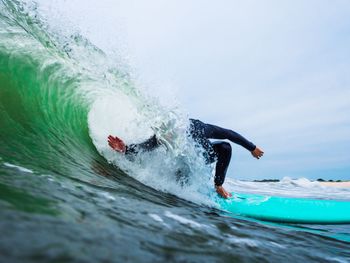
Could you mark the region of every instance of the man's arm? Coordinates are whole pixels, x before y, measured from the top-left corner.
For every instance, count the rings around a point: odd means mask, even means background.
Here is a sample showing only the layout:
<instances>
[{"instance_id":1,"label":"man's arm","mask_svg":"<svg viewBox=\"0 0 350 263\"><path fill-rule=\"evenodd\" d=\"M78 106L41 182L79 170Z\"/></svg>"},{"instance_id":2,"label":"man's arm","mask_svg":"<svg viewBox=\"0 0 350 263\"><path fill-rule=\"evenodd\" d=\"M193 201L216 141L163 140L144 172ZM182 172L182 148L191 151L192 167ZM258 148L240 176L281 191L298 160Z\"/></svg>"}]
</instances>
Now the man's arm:
<instances>
[{"instance_id":1,"label":"man's arm","mask_svg":"<svg viewBox=\"0 0 350 263\"><path fill-rule=\"evenodd\" d=\"M256 149L256 145L249 141L244 137L238 133L232 130L226 129L225 128L227 135L227 139L243 147L251 152L255 150L253 149Z\"/></svg>"},{"instance_id":2,"label":"man's arm","mask_svg":"<svg viewBox=\"0 0 350 263\"><path fill-rule=\"evenodd\" d=\"M238 133L232 130L220 128L221 127L215 127L212 135L218 137L213 139L227 139L243 147L249 151L250 151L254 158L260 159L263 155L264 154L263 150L258 147L254 144ZM219 132L218 128L223 130L224 132L223 134Z\"/></svg>"},{"instance_id":3,"label":"man's arm","mask_svg":"<svg viewBox=\"0 0 350 263\"><path fill-rule=\"evenodd\" d=\"M131 154L134 155L138 153L140 151L150 151L160 146L161 144L157 138L155 134L152 137L145 141L139 144L134 144L126 145L123 140L115 136L116 137L109 135L108 140L108 142L111 148L121 153L123 153L127 155Z\"/></svg>"},{"instance_id":4,"label":"man's arm","mask_svg":"<svg viewBox=\"0 0 350 263\"><path fill-rule=\"evenodd\" d=\"M209 124L204 123L198 120L191 120L194 125L194 130L200 130L202 131L204 136L209 139L222 139L220 140L226 139L230 140L232 142L242 146L251 152L256 148L256 145L249 141L241 135L238 133L232 130L223 128L215 125Z\"/></svg>"},{"instance_id":5,"label":"man's arm","mask_svg":"<svg viewBox=\"0 0 350 263\"><path fill-rule=\"evenodd\" d=\"M160 146L161 144L159 140L157 139L156 135L154 135L142 143L136 144L131 144L127 146L126 145L126 149L125 154L136 154L140 151L151 151Z\"/></svg>"}]
</instances>

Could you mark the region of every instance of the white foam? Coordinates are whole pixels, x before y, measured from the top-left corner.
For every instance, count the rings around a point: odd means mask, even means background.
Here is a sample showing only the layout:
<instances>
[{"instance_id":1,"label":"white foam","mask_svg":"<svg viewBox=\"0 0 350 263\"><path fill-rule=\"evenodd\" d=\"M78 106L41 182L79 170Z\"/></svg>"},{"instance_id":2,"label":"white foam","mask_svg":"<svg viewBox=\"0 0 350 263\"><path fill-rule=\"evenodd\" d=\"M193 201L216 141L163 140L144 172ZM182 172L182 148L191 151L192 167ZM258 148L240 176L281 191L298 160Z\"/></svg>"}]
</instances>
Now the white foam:
<instances>
[{"instance_id":1,"label":"white foam","mask_svg":"<svg viewBox=\"0 0 350 263\"><path fill-rule=\"evenodd\" d=\"M288 177L284 177L280 182L252 182L227 179L225 185L229 191L245 193L254 193L268 195L274 195L292 197L303 197L307 198L328 199L346 200L350 200L350 188L346 187L342 188L327 186L323 185L316 181L311 181L305 178L301 178L293 179Z\"/></svg>"},{"instance_id":2,"label":"white foam","mask_svg":"<svg viewBox=\"0 0 350 263\"><path fill-rule=\"evenodd\" d=\"M164 222L162 218L158 215L157 214L153 214L149 213L148 215L153 219L158 222L163 223Z\"/></svg>"},{"instance_id":3,"label":"white foam","mask_svg":"<svg viewBox=\"0 0 350 263\"><path fill-rule=\"evenodd\" d=\"M251 239L245 238L230 237L225 240L229 242L229 243L236 244L242 244L252 248L255 248L260 246L259 242Z\"/></svg>"},{"instance_id":4,"label":"white foam","mask_svg":"<svg viewBox=\"0 0 350 263\"><path fill-rule=\"evenodd\" d=\"M112 201L116 200L116 198L112 196L112 195L107 192L101 192L100 195L109 200L113 200Z\"/></svg>"},{"instance_id":5,"label":"white foam","mask_svg":"<svg viewBox=\"0 0 350 263\"><path fill-rule=\"evenodd\" d=\"M151 136L153 131L147 126L146 122L142 117L142 113L138 112L136 102L132 98L127 96L121 92L116 90L107 94L100 94L99 98L95 100L88 115L89 129L91 136L95 144L96 145L105 152L109 151L112 152L107 143L107 139L108 135L117 135L124 140L125 143L134 143L139 142Z\"/></svg>"},{"instance_id":6,"label":"white foam","mask_svg":"<svg viewBox=\"0 0 350 263\"><path fill-rule=\"evenodd\" d=\"M99 152L103 156L111 163L117 166L131 176L143 183L151 187L164 192L168 192L191 201L199 203L211 203L208 192L213 191L210 167L204 165L204 160L195 150L192 142L190 142L185 132L188 124L188 119L183 120L181 114L161 106L156 101L150 100L140 95L124 94L117 86L115 91L101 91L92 105L88 115L89 132L94 144ZM135 143L139 143L149 138L155 133L158 139L163 142L162 146L150 152L137 155L133 161L128 160L124 155L116 152L109 147L107 140L108 135L119 136L126 144ZM189 183L184 187L177 181L176 174L178 170L185 170L188 177Z\"/></svg>"},{"instance_id":7,"label":"white foam","mask_svg":"<svg viewBox=\"0 0 350 263\"><path fill-rule=\"evenodd\" d=\"M305 178L301 178L293 179L289 177L285 177L279 182L282 184L296 186L307 188L311 188L320 185L316 182L310 181L309 179Z\"/></svg>"},{"instance_id":8,"label":"white foam","mask_svg":"<svg viewBox=\"0 0 350 263\"><path fill-rule=\"evenodd\" d=\"M182 224L188 225L195 228L200 228L204 225L198 223L194 221L178 215L174 214L169 211L165 211L164 215L167 217L171 218L181 223Z\"/></svg>"},{"instance_id":9,"label":"white foam","mask_svg":"<svg viewBox=\"0 0 350 263\"><path fill-rule=\"evenodd\" d=\"M270 241L269 243L274 246L280 248L286 248L286 247L278 243Z\"/></svg>"},{"instance_id":10,"label":"white foam","mask_svg":"<svg viewBox=\"0 0 350 263\"><path fill-rule=\"evenodd\" d=\"M21 172L30 173L34 173L32 170L25 168L21 166L16 165L5 162L4 165L4 166L17 169L21 171Z\"/></svg>"}]
</instances>

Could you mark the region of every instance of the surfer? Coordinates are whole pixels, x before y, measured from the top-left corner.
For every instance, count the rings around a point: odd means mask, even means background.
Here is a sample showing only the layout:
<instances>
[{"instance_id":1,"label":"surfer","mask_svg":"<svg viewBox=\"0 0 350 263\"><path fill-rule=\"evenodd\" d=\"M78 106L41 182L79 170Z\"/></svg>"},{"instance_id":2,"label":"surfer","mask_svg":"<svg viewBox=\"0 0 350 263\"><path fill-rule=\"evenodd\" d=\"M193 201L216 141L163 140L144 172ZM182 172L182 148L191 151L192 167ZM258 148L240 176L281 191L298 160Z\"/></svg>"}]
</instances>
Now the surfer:
<instances>
[{"instance_id":1,"label":"surfer","mask_svg":"<svg viewBox=\"0 0 350 263\"><path fill-rule=\"evenodd\" d=\"M212 142L208 139L228 140L239 145L250 151L254 158L260 159L264 153L261 149L236 132L229 129L222 128L214 125L204 123L199 120L194 119L190 119L190 124L187 130L187 135L193 138L196 143L204 149L204 156L207 163L212 163L216 161L215 179L214 180L216 192L224 198L228 198L232 195L224 189L222 185L223 185L228 167L230 162L232 149L230 143L223 141L218 141ZM162 142L154 135L143 143L126 145L120 138L109 135L108 140L110 147L116 151L126 155L134 155L141 151L150 151L162 145Z\"/></svg>"}]
</instances>

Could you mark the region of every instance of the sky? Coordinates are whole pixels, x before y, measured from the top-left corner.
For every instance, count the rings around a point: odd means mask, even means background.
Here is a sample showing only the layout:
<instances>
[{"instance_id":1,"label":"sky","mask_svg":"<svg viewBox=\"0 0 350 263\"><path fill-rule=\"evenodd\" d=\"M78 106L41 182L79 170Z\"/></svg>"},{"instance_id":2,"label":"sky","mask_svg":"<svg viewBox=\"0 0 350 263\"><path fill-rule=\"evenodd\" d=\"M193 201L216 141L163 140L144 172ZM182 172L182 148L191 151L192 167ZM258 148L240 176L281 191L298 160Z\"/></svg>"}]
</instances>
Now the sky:
<instances>
[{"instance_id":1,"label":"sky","mask_svg":"<svg viewBox=\"0 0 350 263\"><path fill-rule=\"evenodd\" d=\"M253 159L249 152L238 146L234 146L232 161L228 173L229 177L246 180L284 177L317 179L317 178L350 180L350 1L312 0L308 1L294 0L279 1L275 0L255 1L220 0L216 1L195 0L99 1L72 0L68 1L54 1L50 4L55 10L68 16L92 42L110 54L116 52L123 55L135 70L140 83L147 87L150 93L161 98L164 103L176 101L190 117L235 130L265 150L265 156L260 160Z\"/></svg>"}]
</instances>

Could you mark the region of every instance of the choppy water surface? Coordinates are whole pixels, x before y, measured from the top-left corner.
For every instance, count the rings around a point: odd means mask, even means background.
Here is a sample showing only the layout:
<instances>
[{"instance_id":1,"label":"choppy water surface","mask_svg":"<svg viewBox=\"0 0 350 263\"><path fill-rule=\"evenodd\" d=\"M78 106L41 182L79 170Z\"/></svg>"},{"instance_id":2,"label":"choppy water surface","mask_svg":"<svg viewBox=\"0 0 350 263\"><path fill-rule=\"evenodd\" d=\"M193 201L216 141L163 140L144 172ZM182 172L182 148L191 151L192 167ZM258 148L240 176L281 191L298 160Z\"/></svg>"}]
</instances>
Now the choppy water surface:
<instances>
[{"instance_id":1,"label":"choppy water surface","mask_svg":"<svg viewBox=\"0 0 350 263\"><path fill-rule=\"evenodd\" d=\"M96 160L91 169L95 172L87 182L64 177L58 174L43 175L35 172L22 171L18 168L2 164L0 169L1 173L1 234L0 242L2 262L72 262L78 261L89 262L118 262L126 259L132 261L199 261L277 262L286 260L316 262L347 262L350 257L348 241L342 241L350 236L350 227L345 225L333 226L296 226L258 222L230 216L209 207L188 202L170 194L166 194L152 189L118 172L102 160Z\"/></svg>"},{"instance_id":2,"label":"choppy water surface","mask_svg":"<svg viewBox=\"0 0 350 263\"><path fill-rule=\"evenodd\" d=\"M289 260L297 262L348 262L350 258L350 225L287 225L256 221L228 214L215 208L210 200L213 193L210 169L194 154L192 144L180 137L185 125L180 113L173 109L161 106L158 102L141 93L133 82L127 69L110 63L105 53L73 30L68 33L52 26L38 10L35 2L0 1L0 236L0 262L120 262L125 260L135 262L165 261L176 262L284 262ZM327 187L303 179L293 180L286 178L281 183L258 183L227 180L226 186L233 191L304 197L350 200L350 190ZM163 127L170 124L174 129L173 144L131 162L110 151L105 139L108 133L119 134L128 142L143 139L154 132L166 141ZM190 168L188 185L182 186L175 178L172 172L184 164Z\"/></svg>"}]
</instances>

